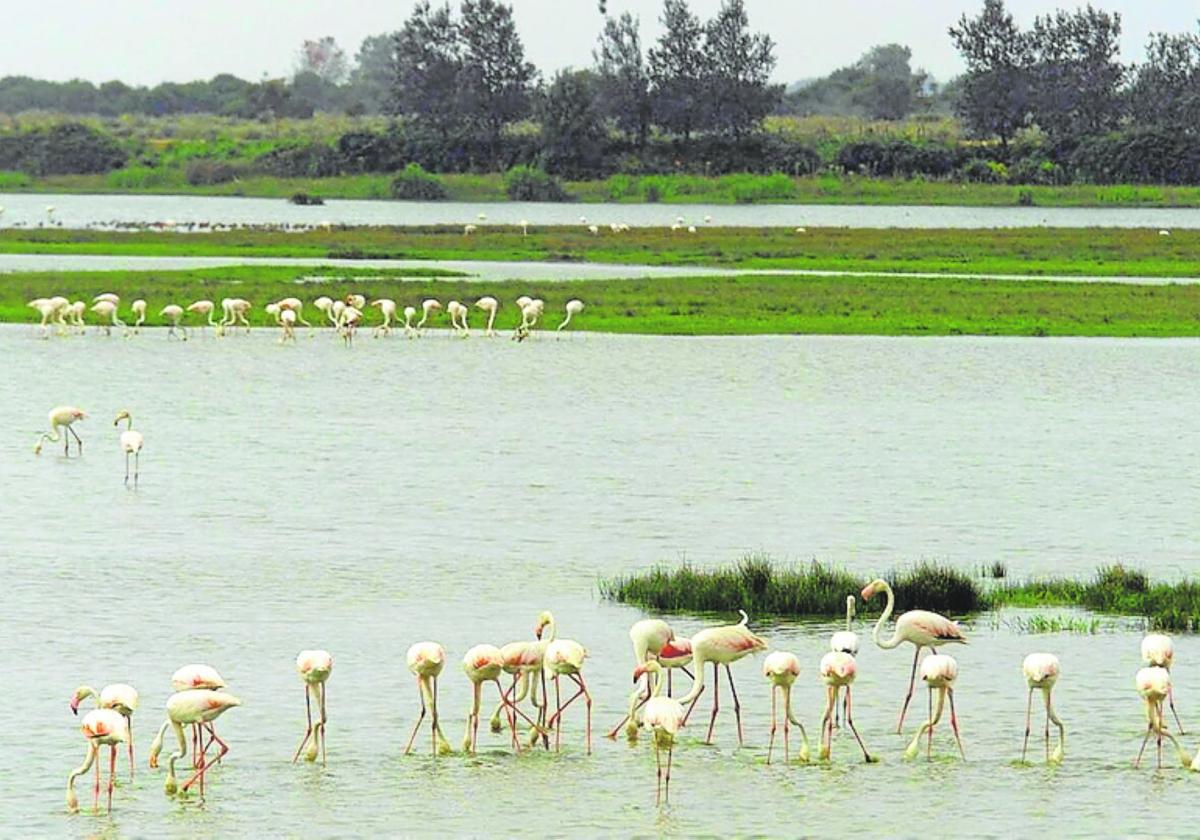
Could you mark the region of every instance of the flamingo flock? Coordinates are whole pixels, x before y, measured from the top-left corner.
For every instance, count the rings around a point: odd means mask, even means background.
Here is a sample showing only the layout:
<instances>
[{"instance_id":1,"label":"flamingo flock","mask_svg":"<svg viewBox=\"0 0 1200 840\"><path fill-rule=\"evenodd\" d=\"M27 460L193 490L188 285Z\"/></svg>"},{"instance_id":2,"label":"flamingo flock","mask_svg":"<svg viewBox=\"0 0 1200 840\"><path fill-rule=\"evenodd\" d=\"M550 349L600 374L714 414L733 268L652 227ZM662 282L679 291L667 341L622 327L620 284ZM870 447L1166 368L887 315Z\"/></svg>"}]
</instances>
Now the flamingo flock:
<instances>
[{"instance_id":1,"label":"flamingo flock","mask_svg":"<svg viewBox=\"0 0 1200 840\"><path fill-rule=\"evenodd\" d=\"M485 337L496 337L495 322L502 304L495 296L483 296L471 303L453 300L444 304L436 298L423 299L418 306L401 306L392 298L369 299L362 294L352 293L336 300L328 296L317 297L311 304L321 315L321 319L347 344L352 344L359 327L367 323L366 313L371 308L379 311L379 320L372 324L372 337L391 337L394 324L402 324L405 337L419 338L440 314L445 311L453 334L464 339L472 335L469 319L472 307L486 314ZM115 327L128 339L139 334L147 321L148 302L140 298L130 303L128 320L122 320L120 296L109 291L94 297L90 308L85 301L71 301L64 295L33 299L26 304L37 312L40 338L86 333L85 313L91 312L104 335L111 335ZM167 326L167 339L189 339L188 317L193 317L190 329L209 327L217 337L249 331L253 304L244 298L226 297L217 302L204 298L185 305L170 303L159 309L159 317ZM292 296L267 303L262 309L280 331L280 344L295 342L297 326L314 327L304 316L304 301ZM530 337L545 315L545 300L523 295L514 301L521 320L511 335L518 343ZM553 331L560 333L585 311L584 301L574 298L564 303L564 316Z\"/></svg>"}]
</instances>

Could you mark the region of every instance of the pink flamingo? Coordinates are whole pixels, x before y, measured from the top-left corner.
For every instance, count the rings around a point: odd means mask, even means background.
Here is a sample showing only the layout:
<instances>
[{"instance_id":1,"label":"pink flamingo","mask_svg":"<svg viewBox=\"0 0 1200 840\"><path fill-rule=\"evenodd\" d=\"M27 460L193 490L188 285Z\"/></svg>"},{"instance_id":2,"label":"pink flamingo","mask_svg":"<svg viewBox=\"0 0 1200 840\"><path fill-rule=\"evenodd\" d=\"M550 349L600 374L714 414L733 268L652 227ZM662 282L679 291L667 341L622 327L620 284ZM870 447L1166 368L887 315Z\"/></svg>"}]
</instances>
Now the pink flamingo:
<instances>
[{"instance_id":1,"label":"pink flamingo","mask_svg":"<svg viewBox=\"0 0 1200 840\"><path fill-rule=\"evenodd\" d=\"M89 686L81 686L75 690L69 705L73 714L78 715L78 708L84 699L91 697L96 701L97 708L116 711L125 719L131 782L134 777L134 748L132 732L132 714L139 706L139 695L135 688L127 684L118 683L105 686L100 692Z\"/></svg>"},{"instance_id":2,"label":"pink flamingo","mask_svg":"<svg viewBox=\"0 0 1200 840\"><path fill-rule=\"evenodd\" d=\"M1172 683L1169 671L1159 665L1141 668L1136 674L1135 683L1139 694L1145 702L1148 725L1139 753L1134 762L1134 768L1139 766L1148 740L1153 733L1157 736L1158 768L1162 768L1162 740L1164 736L1173 744L1184 767L1192 766L1193 760L1180 745L1165 724L1165 716L1163 710L1163 702L1170 694Z\"/></svg>"},{"instance_id":3,"label":"pink flamingo","mask_svg":"<svg viewBox=\"0 0 1200 840\"><path fill-rule=\"evenodd\" d=\"M216 669L204 664L191 664L180 667L172 676L171 683L173 691L180 692L194 689L215 691L226 688L226 683ZM193 764L194 768L200 766L202 758L214 741L224 744L216 735L215 729L210 720L205 727L198 723L192 724ZM207 744L204 743L204 729L208 730L210 736Z\"/></svg>"},{"instance_id":4,"label":"pink flamingo","mask_svg":"<svg viewBox=\"0 0 1200 840\"><path fill-rule=\"evenodd\" d=\"M673 689L672 677L674 670L678 669L694 679L693 674L687 667L693 660L691 639L676 637L663 645L656 659L661 667L660 673L665 672L667 685L666 696L671 698ZM609 735L614 738L616 730L624 723L627 740L636 741L639 725L636 714L648 699L648 694L638 687L629 697L629 709L626 716Z\"/></svg>"},{"instance_id":5,"label":"pink flamingo","mask_svg":"<svg viewBox=\"0 0 1200 840\"><path fill-rule=\"evenodd\" d=\"M332 670L332 656L328 651L318 650L303 650L297 655L296 664L297 670L305 686L307 726L304 737L293 757L293 764L297 761L306 744L310 747L305 753L306 762L314 762L318 754L318 744L323 767L326 763L326 739L327 721L326 698L326 684ZM312 703L317 703L319 718L314 725L312 714Z\"/></svg>"},{"instance_id":6,"label":"pink flamingo","mask_svg":"<svg viewBox=\"0 0 1200 840\"><path fill-rule=\"evenodd\" d=\"M509 643L501 648L505 671L513 676L513 685L501 696L508 699L507 707L531 724L531 738L542 736L544 745L548 748L548 734L546 723L548 696L543 665L546 649L557 637L556 623L553 615L546 610L539 614L534 627L535 640ZM524 713L519 706L528 693L537 712L536 722ZM493 713L490 723L491 730L498 733L501 729L500 715L506 704L502 702ZM514 734L514 748L520 749L519 743Z\"/></svg>"},{"instance_id":7,"label":"pink flamingo","mask_svg":"<svg viewBox=\"0 0 1200 840\"><path fill-rule=\"evenodd\" d=\"M802 746L799 756L800 762L807 763L809 759L809 746L806 731L802 723L793 714L791 704L791 690L800 673L800 664L798 659L792 652L776 651L767 656L763 664L763 674L771 683L771 722L767 764L771 763L774 742L777 730L777 695L782 695L785 763L790 762L790 726L795 725L801 730Z\"/></svg>"},{"instance_id":8,"label":"pink flamingo","mask_svg":"<svg viewBox=\"0 0 1200 840\"><path fill-rule=\"evenodd\" d=\"M508 703L500 678L505 662L501 649L489 644L480 644L469 649L463 659L462 667L473 688L473 697L463 741L463 750L470 754L475 754L477 747L483 682L494 682L501 699L501 705L507 707ZM507 715L512 731L512 739L516 743L516 731L515 714L510 708Z\"/></svg>"},{"instance_id":9,"label":"pink flamingo","mask_svg":"<svg viewBox=\"0 0 1200 840\"><path fill-rule=\"evenodd\" d=\"M164 787L165 794L172 796L178 791L186 792L198 779L200 784L200 797L204 796L204 778L207 770L212 764L220 761L229 751L228 745L218 738L219 752L213 762L207 762L204 750L200 751L199 762L193 774L182 786L178 786L175 774L175 761L187 757L187 745L182 725L211 728L212 722L230 708L241 705L241 700L223 691L199 689L189 689L172 694L167 703L167 717L155 737L150 749L149 766L156 770L166 730L170 726L176 735L178 750L170 755L168 762L168 773Z\"/></svg>"},{"instance_id":10,"label":"pink flamingo","mask_svg":"<svg viewBox=\"0 0 1200 840\"><path fill-rule=\"evenodd\" d=\"M646 673L648 683L653 685L650 698L646 701L642 718L642 725L653 732L657 771L656 805L669 800L669 785L674 747L679 729L685 725L686 719L682 703L672 698L660 696L663 683L660 672L662 666L655 660L650 660L635 666L633 677L635 685ZM664 770L661 759L661 750L667 750L667 760L664 780Z\"/></svg>"},{"instance_id":11,"label":"pink flamingo","mask_svg":"<svg viewBox=\"0 0 1200 840\"><path fill-rule=\"evenodd\" d=\"M918 662L922 648L929 647L936 655L938 646L952 643L967 644L967 638L957 623L939 614L922 610L913 610L905 613L897 619L892 637L887 642L880 639L880 630L893 613L895 597L891 586L883 579L876 579L863 588L861 596L864 601L870 600L878 591L885 591L887 598L886 606L874 628L872 638L878 646L884 649L894 649L904 642L912 643L915 649L909 688L903 704L896 730L897 734L901 732L905 716L914 691Z\"/></svg>"},{"instance_id":12,"label":"pink flamingo","mask_svg":"<svg viewBox=\"0 0 1200 840\"><path fill-rule=\"evenodd\" d=\"M40 454L43 445L46 441L57 443L60 439L60 429L64 445L64 456L69 458L69 449L70 437L74 436L78 447L78 454L82 456L82 441L72 427L75 422L85 419L88 415L84 411L73 406L57 406L50 411L48 417L52 432L40 434L34 448L34 455Z\"/></svg>"},{"instance_id":13,"label":"pink flamingo","mask_svg":"<svg viewBox=\"0 0 1200 840\"><path fill-rule=\"evenodd\" d=\"M657 658L663 647L673 639L674 633L668 623L660 619L643 619L634 623L630 629L629 635L634 647L635 664L642 664L650 658ZM632 718L634 713L651 695L651 686L647 684L643 693L640 688L636 688L630 699L630 711L606 736L611 739L615 739L618 731L629 720L632 737L636 737L637 723Z\"/></svg>"},{"instance_id":14,"label":"pink flamingo","mask_svg":"<svg viewBox=\"0 0 1200 840\"><path fill-rule=\"evenodd\" d=\"M1048 653L1032 653L1025 658L1022 665L1022 671L1029 688L1026 721L1021 760L1024 764L1031 727L1031 718L1034 689L1042 691L1046 710L1045 739L1046 758L1048 763L1055 764L1061 763L1064 754L1065 740L1065 728L1061 720L1053 710L1051 702L1051 693L1060 675L1060 664L1057 657ZM1052 756L1050 749L1050 724L1052 720L1059 729L1059 743Z\"/></svg>"},{"instance_id":15,"label":"pink flamingo","mask_svg":"<svg viewBox=\"0 0 1200 840\"><path fill-rule=\"evenodd\" d=\"M84 763L69 774L66 800L68 809L73 813L78 811L78 802L74 789L74 782L78 776L86 774L94 763L96 767L93 808L98 812L99 806L100 776L100 765L96 761L99 748L103 746L110 746L109 777L107 791L107 809L111 813L116 761L117 745L128 740L128 728L126 720L120 713L112 709L96 709L87 713L82 720L81 729L87 741L87 751Z\"/></svg>"},{"instance_id":16,"label":"pink flamingo","mask_svg":"<svg viewBox=\"0 0 1200 840\"><path fill-rule=\"evenodd\" d=\"M1141 644L1141 655L1145 665L1161 667L1170 672L1173 664L1174 648L1172 639L1168 635L1154 633L1145 636ZM1167 700L1174 717L1180 735L1186 734L1176 710L1173 697L1173 685L1169 688Z\"/></svg>"},{"instance_id":17,"label":"pink flamingo","mask_svg":"<svg viewBox=\"0 0 1200 840\"><path fill-rule=\"evenodd\" d=\"M931 711L929 719L921 725L905 752L905 758L910 760L916 757L922 736L928 732L927 757L931 758L932 743L934 728L941 718L946 698L949 697L952 730L962 757L965 761L965 754L959 731L954 705L954 685L957 675L957 663L953 657L942 654L934 654L925 658L921 664L921 679L929 687ZM937 693L936 707L933 704L933 694L936 689Z\"/></svg>"},{"instance_id":18,"label":"pink flamingo","mask_svg":"<svg viewBox=\"0 0 1200 840\"><path fill-rule=\"evenodd\" d=\"M704 667L710 663L713 667L713 707L705 743L711 744L716 720L719 712L719 667L724 666L732 694L737 725L739 746L744 742L739 702L729 664L768 647L767 641L748 630L748 615L743 611L739 611L742 617L738 624L706 629L692 637L692 651L696 672L692 690L679 701L685 706L694 703L705 688Z\"/></svg>"},{"instance_id":19,"label":"pink flamingo","mask_svg":"<svg viewBox=\"0 0 1200 840\"><path fill-rule=\"evenodd\" d=\"M420 642L411 646L407 653L407 666L416 678L421 702L421 711L406 747L405 754L411 753L414 740L428 711L431 716L432 748L434 756L452 753L452 749L442 733L437 705L437 680L445 665L445 652L441 645L434 642Z\"/></svg>"},{"instance_id":20,"label":"pink flamingo","mask_svg":"<svg viewBox=\"0 0 1200 840\"><path fill-rule=\"evenodd\" d=\"M853 723L852 712L851 687L856 678L856 661L853 655L840 651L832 651L824 655L820 663L820 675L827 688L827 701L822 723L822 740L821 759L830 760L831 754L835 715L838 704L838 694L845 691L845 720L855 737L863 753L865 762L872 764L873 760Z\"/></svg>"},{"instance_id":21,"label":"pink flamingo","mask_svg":"<svg viewBox=\"0 0 1200 840\"><path fill-rule=\"evenodd\" d=\"M562 719L563 711L582 695L586 706L586 752L590 755L592 750L591 735L592 698L582 673L583 664L588 654L586 649L576 641L565 639L556 639L547 645L543 661L543 672L549 672L553 680L556 698L556 712L549 718L548 728L555 730L555 750L559 752L561 745ZM578 690L564 705L561 700L560 679L565 676L574 682ZM535 729L532 744L536 744L538 734Z\"/></svg>"}]
</instances>

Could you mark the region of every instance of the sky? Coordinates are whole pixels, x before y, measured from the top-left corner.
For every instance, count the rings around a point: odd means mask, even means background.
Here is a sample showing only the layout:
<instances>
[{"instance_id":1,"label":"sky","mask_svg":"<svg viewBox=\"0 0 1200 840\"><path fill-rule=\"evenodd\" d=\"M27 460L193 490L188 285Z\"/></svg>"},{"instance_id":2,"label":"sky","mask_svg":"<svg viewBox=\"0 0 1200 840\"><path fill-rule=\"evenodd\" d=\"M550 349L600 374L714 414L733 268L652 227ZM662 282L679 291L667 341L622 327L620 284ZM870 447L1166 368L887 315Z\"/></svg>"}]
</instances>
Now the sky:
<instances>
[{"instance_id":1,"label":"sky","mask_svg":"<svg viewBox=\"0 0 1200 840\"><path fill-rule=\"evenodd\" d=\"M364 36L397 29L415 4L413 0L208 0L186 4L173 0L55 0L53 13L35 3L8 3L4 15L0 76L23 75L55 80L78 78L99 82L114 79L137 85L208 78L225 71L251 80L289 75L302 40L332 34L352 58ZM777 43L776 81L787 82L820 76L852 62L871 45L896 41L913 47L914 62L944 81L962 70L945 30L965 12L975 15L983 0L746 0L752 28L769 32ZM595 0L511 0L528 58L547 74L566 66L587 67L601 22ZM1123 59L1128 62L1141 60L1148 33L1156 31L1196 31L1200 8L1194 0L1093 0L1096 6L1123 14ZM661 0L607 0L610 15L629 10L641 18L644 45L657 37ZM1007 6L1023 26L1055 8L1082 5L1071 0L1008 0ZM718 8L721 0L691 0L692 9L706 19Z\"/></svg>"}]
</instances>

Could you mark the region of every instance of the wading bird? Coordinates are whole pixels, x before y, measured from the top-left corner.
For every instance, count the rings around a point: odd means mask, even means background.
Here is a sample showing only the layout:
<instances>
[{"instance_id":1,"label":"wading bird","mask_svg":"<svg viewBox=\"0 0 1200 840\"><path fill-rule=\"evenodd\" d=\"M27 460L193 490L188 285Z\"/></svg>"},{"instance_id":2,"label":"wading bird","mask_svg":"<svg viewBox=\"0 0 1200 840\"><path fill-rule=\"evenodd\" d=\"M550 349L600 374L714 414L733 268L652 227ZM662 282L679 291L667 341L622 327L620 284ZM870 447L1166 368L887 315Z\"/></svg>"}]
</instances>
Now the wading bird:
<instances>
[{"instance_id":1,"label":"wading bird","mask_svg":"<svg viewBox=\"0 0 1200 840\"><path fill-rule=\"evenodd\" d=\"M290 341L294 343L296 339L295 332L295 328L297 317L295 311L289 309L280 311L279 322L282 332L279 343L282 344Z\"/></svg>"},{"instance_id":2,"label":"wading bird","mask_svg":"<svg viewBox=\"0 0 1200 840\"><path fill-rule=\"evenodd\" d=\"M966 644L967 640L957 623L939 614L922 610L913 610L905 613L897 619L892 637L885 641L880 639L881 629L894 611L894 593L889 584L881 579L876 579L865 586L861 593L862 600L867 601L880 591L885 591L887 599L885 608L873 629L872 638L877 645L884 649L892 649L907 641L915 647L909 688L902 707L896 730L898 735L902 730L904 719L914 691L918 662L922 648L928 647L936 654L938 646L953 643Z\"/></svg>"},{"instance_id":3,"label":"wading bird","mask_svg":"<svg viewBox=\"0 0 1200 840\"><path fill-rule=\"evenodd\" d=\"M1170 672L1173 666L1174 648L1172 639L1164 634L1153 633L1145 636L1142 641L1140 651L1145 665L1161 667ZM1186 734L1177 713L1174 702L1173 685L1169 687L1167 699L1178 729L1180 735Z\"/></svg>"},{"instance_id":4,"label":"wading bird","mask_svg":"<svg viewBox=\"0 0 1200 840\"><path fill-rule=\"evenodd\" d=\"M413 322L417 312L414 306L405 306L403 311L404 321L404 335L410 338L416 336L416 331Z\"/></svg>"},{"instance_id":5,"label":"wading bird","mask_svg":"<svg viewBox=\"0 0 1200 840\"><path fill-rule=\"evenodd\" d=\"M567 302L565 306L566 315L564 319L556 329L556 332L561 332L570 322L573 316L577 315L584 310L584 304L581 300L573 299Z\"/></svg>"},{"instance_id":6,"label":"wading bird","mask_svg":"<svg viewBox=\"0 0 1200 840\"><path fill-rule=\"evenodd\" d=\"M1022 672L1029 688L1026 721L1021 761L1025 761L1031 725L1033 694L1036 689L1042 692L1046 711L1045 734L1046 759L1048 763L1057 764L1063 760L1065 744L1065 727L1052 706L1051 697L1052 691L1060 675L1060 664L1057 657L1048 653L1032 653L1025 658L1022 665ZM1059 742L1052 755L1050 748L1050 722L1055 724L1059 731Z\"/></svg>"},{"instance_id":7,"label":"wading bird","mask_svg":"<svg viewBox=\"0 0 1200 840\"><path fill-rule=\"evenodd\" d=\"M711 744L716 720L719 712L719 668L724 666L733 700L737 726L739 747L743 742L743 735L739 701L733 679L730 664L746 656L767 648L768 642L748 629L748 615L743 611L739 611L742 617L738 624L706 629L691 638L693 660L695 664L695 678L691 691L679 701L685 706L692 704L688 711L689 716L694 707L694 703L705 689L705 666L711 663L713 670L713 706L705 743Z\"/></svg>"},{"instance_id":8,"label":"wading bird","mask_svg":"<svg viewBox=\"0 0 1200 840\"><path fill-rule=\"evenodd\" d=\"M41 317L40 326L43 338L49 338L49 323L53 320L59 320L60 314L67 304L63 298L38 298L28 302L27 306L36 310ZM65 302L62 304L57 302L61 300Z\"/></svg>"},{"instance_id":9,"label":"wading bird","mask_svg":"<svg viewBox=\"0 0 1200 840\"><path fill-rule=\"evenodd\" d=\"M432 751L434 755L450 754L453 750L441 731L437 702L437 680L444 667L445 661L445 652L441 645L434 642L421 642L411 646L406 654L407 666L416 678L421 704L421 711L405 749L405 754L411 753L416 736L428 711L431 717Z\"/></svg>"},{"instance_id":10,"label":"wading bird","mask_svg":"<svg viewBox=\"0 0 1200 840\"><path fill-rule=\"evenodd\" d=\"M296 660L297 670L304 684L306 703L307 728L304 737L294 755L293 762L295 764L307 744L309 748L304 754L307 762L315 762L319 751L322 765L326 765L326 735L327 725L326 692L325 687L332 670L332 656L325 650L304 650L299 653ZM314 724L312 712L313 703L317 705L318 719Z\"/></svg>"},{"instance_id":11,"label":"wading bird","mask_svg":"<svg viewBox=\"0 0 1200 840\"><path fill-rule=\"evenodd\" d=\"M826 705L822 721L822 737L821 758L828 761L831 756L835 711L838 706L839 693L845 691L844 707L846 724L851 730L863 753L864 761L870 764L873 760L854 725L852 717L851 687L856 678L856 660L852 654L839 651L825 653L820 663L820 676L826 687L827 696Z\"/></svg>"},{"instance_id":12,"label":"wading bird","mask_svg":"<svg viewBox=\"0 0 1200 840\"><path fill-rule=\"evenodd\" d=\"M583 663L588 654L586 649L576 641L567 639L556 639L548 644L544 656L543 669L553 679L555 694L556 711L549 719L548 728L555 731L555 751L561 748L562 719L563 711L582 695L586 708L586 730L585 741L587 754L591 754L592 745L591 738L592 698L582 672ZM565 676L577 686L577 692L564 704L561 699L560 678ZM535 730L533 740L534 744L538 734Z\"/></svg>"},{"instance_id":13,"label":"wading bird","mask_svg":"<svg viewBox=\"0 0 1200 840\"><path fill-rule=\"evenodd\" d=\"M191 664L180 667L171 677L171 686L174 691L179 692L190 690L207 690L216 691L226 687L226 683L216 669L204 664ZM194 766L199 766L200 758L214 742L220 740L216 735L214 725L210 721L204 726L198 723L192 726L192 735L194 756ZM206 728L210 735L208 742L204 742L204 732Z\"/></svg>"},{"instance_id":14,"label":"wading bird","mask_svg":"<svg viewBox=\"0 0 1200 840\"><path fill-rule=\"evenodd\" d=\"M777 728L777 696L781 696L783 712L783 733L785 763L790 762L790 726L795 725L800 729L802 744L799 758L801 762L807 763L809 759L809 745L806 731L801 722L794 716L791 705L791 695L792 687L800 673L800 664L798 658L792 653L781 651L774 651L766 657L763 664L763 675L771 684L771 722L767 761L767 765L771 763Z\"/></svg>"},{"instance_id":15,"label":"wading bird","mask_svg":"<svg viewBox=\"0 0 1200 840\"><path fill-rule=\"evenodd\" d=\"M643 619L634 623L628 632L634 648L635 665L639 665L651 659L657 659L661 651L674 637L674 632L667 622L660 619ZM636 711L651 697L653 686L648 682L652 677L648 677L644 690L638 685L630 696L630 708L627 714L606 736L613 740L622 726L628 721L630 737L636 737L637 728Z\"/></svg>"},{"instance_id":16,"label":"wading bird","mask_svg":"<svg viewBox=\"0 0 1200 840\"><path fill-rule=\"evenodd\" d=\"M224 298L221 303L223 315L220 325L222 331L227 328L241 326L249 333L250 325L246 317L251 308L250 302L241 298Z\"/></svg>"},{"instance_id":17,"label":"wading bird","mask_svg":"<svg viewBox=\"0 0 1200 840\"><path fill-rule=\"evenodd\" d=\"M1135 679L1135 685L1146 706L1147 728L1141 747L1133 766L1139 767L1147 742L1152 734L1157 735L1157 767L1162 768L1162 741L1164 737L1171 741L1183 766L1188 767L1193 764L1193 759L1181 746L1166 726L1163 708L1163 702L1170 694L1172 683L1170 672L1160 666L1149 666L1138 670Z\"/></svg>"},{"instance_id":18,"label":"wading bird","mask_svg":"<svg viewBox=\"0 0 1200 840\"><path fill-rule=\"evenodd\" d=\"M87 713L82 720L80 728L87 740L87 751L84 763L69 774L66 799L68 809L73 813L78 811L78 801L74 791L74 782L77 777L85 774L96 763L93 806L95 811L99 811L100 767L96 760L99 749L103 746L110 746L109 777L107 791L108 797L107 810L111 813L117 750L118 745L128 740L128 729L126 719L117 711L109 709L96 709Z\"/></svg>"},{"instance_id":19,"label":"wading bird","mask_svg":"<svg viewBox=\"0 0 1200 840\"><path fill-rule=\"evenodd\" d=\"M961 756L965 761L965 754L959 731L954 702L954 683L957 677L957 663L953 657L942 654L934 654L925 658L921 663L921 679L928 687L930 693L931 713L929 719L921 725L905 752L905 759L915 758L922 736L928 733L927 750L927 758L931 758L932 743L934 728L941 718L946 699L949 698L951 726ZM937 694L936 705L933 700L933 694L936 689Z\"/></svg>"},{"instance_id":20,"label":"wading bird","mask_svg":"<svg viewBox=\"0 0 1200 840\"><path fill-rule=\"evenodd\" d=\"M95 700L97 708L115 711L125 719L131 780L134 778L134 746L132 732L132 714L139 706L139 694L131 685L118 683L105 686L100 692L89 686L81 686L75 691L69 704L73 714L78 714L78 709L83 700L90 697Z\"/></svg>"},{"instance_id":21,"label":"wading bird","mask_svg":"<svg viewBox=\"0 0 1200 840\"><path fill-rule=\"evenodd\" d=\"M372 336L376 337L380 334L390 337L392 330L391 324L396 315L397 309L397 305L395 300L385 298L372 301L370 305L380 310L382 321L381 323L372 328Z\"/></svg>"},{"instance_id":22,"label":"wading bird","mask_svg":"<svg viewBox=\"0 0 1200 840\"><path fill-rule=\"evenodd\" d=\"M465 655L462 664L463 670L472 685L472 701L463 740L463 750L469 754L474 754L477 749L483 682L493 682L496 686L502 706L507 706L507 699L499 678L503 671L504 661L502 653L498 647L488 644L480 644L469 649ZM515 713L510 708L507 715L515 742L516 736Z\"/></svg>"},{"instance_id":23,"label":"wading bird","mask_svg":"<svg viewBox=\"0 0 1200 840\"><path fill-rule=\"evenodd\" d=\"M167 777L164 784L164 792L171 797L178 791L186 792L198 780L200 797L204 797L204 778L209 767L223 758L229 751L228 745L218 737L219 752L213 762L208 762L205 749L199 749L194 774L180 787L177 783L174 764L187 756L187 745L183 729L184 724L200 728L207 727L212 732L212 722L230 708L241 705L241 701L233 695L217 690L191 689L177 692L170 697L166 705L167 717L156 734L150 750L149 767L156 770L167 727L172 728L176 736L178 749L169 756Z\"/></svg>"},{"instance_id":24,"label":"wading bird","mask_svg":"<svg viewBox=\"0 0 1200 840\"><path fill-rule=\"evenodd\" d=\"M131 305L131 311L135 319L131 326L132 332L140 334L140 329L146 320L146 316L147 302L143 299L135 299Z\"/></svg>"},{"instance_id":25,"label":"wading bird","mask_svg":"<svg viewBox=\"0 0 1200 840\"><path fill-rule=\"evenodd\" d=\"M116 304L106 300L102 300L95 303L90 307L90 311L96 314L100 319L106 335L111 335L111 327L116 326L124 328L125 324L119 318ZM109 319L106 323L104 319Z\"/></svg>"},{"instance_id":26,"label":"wading bird","mask_svg":"<svg viewBox=\"0 0 1200 840\"><path fill-rule=\"evenodd\" d=\"M73 406L57 406L50 411L48 417L51 431L40 435L34 447L34 454L40 454L42 447L45 442L57 443L61 438L64 442L64 456L69 458L69 445L71 436L75 438L78 448L78 454L82 456L82 441L73 428L73 424L87 417L87 413Z\"/></svg>"},{"instance_id":27,"label":"wading bird","mask_svg":"<svg viewBox=\"0 0 1200 840\"><path fill-rule=\"evenodd\" d=\"M211 300L197 300L187 306L186 311L190 313L194 313L207 318L207 325L211 327L216 331L220 329L221 325L213 317L215 306Z\"/></svg>"},{"instance_id":28,"label":"wading bird","mask_svg":"<svg viewBox=\"0 0 1200 840\"><path fill-rule=\"evenodd\" d=\"M112 303L114 306L119 305L120 297L114 293L103 293L95 296L93 299L93 303L102 302Z\"/></svg>"},{"instance_id":29,"label":"wading bird","mask_svg":"<svg viewBox=\"0 0 1200 840\"><path fill-rule=\"evenodd\" d=\"M311 328L312 325L303 318L303 302L299 299L295 297L286 297L277 302L279 307L284 311L292 310L295 313L296 321L303 326Z\"/></svg>"},{"instance_id":30,"label":"wading bird","mask_svg":"<svg viewBox=\"0 0 1200 840\"><path fill-rule=\"evenodd\" d=\"M641 726L652 731L655 750L657 772L656 805L669 800L669 786L674 748L678 732L686 722L683 705L680 701L660 695L663 682L659 673L661 666L655 659L635 666L633 677L635 684L647 673L654 686L651 696L644 706ZM665 774L661 756L663 749L667 752Z\"/></svg>"},{"instance_id":31,"label":"wading bird","mask_svg":"<svg viewBox=\"0 0 1200 840\"><path fill-rule=\"evenodd\" d=\"M336 319L332 313L332 299L327 296L320 296L314 300L313 304L316 309L320 312L330 321L332 325L336 327L337 323Z\"/></svg>"},{"instance_id":32,"label":"wading bird","mask_svg":"<svg viewBox=\"0 0 1200 840\"><path fill-rule=\"evenodd\" d=\"M125 455L126 468L125 475L125 485L129 484L129 462L131 454L134 459L134 480L135 488L138 482L140 467L140 453L144 444L144 439L141 433L132 429L132 416L128 410L121 410L114 419L113 425L117 427L122 420L127 421L126 431L121 432L119 440L121 448Z\"/></svg>"},{"instance_id":33,"label":"wading bird","mask_svg":"<svg viewBox=\"0 0 1200 840\"><path fill-rule=\"evenodd\" d=\"M487 313L488 317L484 335L488 337L493 337L497 334L494 328L494 323L499 307L499 301L495 298L490 296L486 296L479 299L474 303L475 307L480 309Z\"/></svg>"},{"instance_id":34,"label":"wading bird","mask_svg":"<svg viewBox=\"0 0 1200 840\"><path fill-rule=\"evenodd\" d=\"M180 324L184 314L183 308L175 304L169 304L160 311L160 317L166 317L170 322L169 329L167 334L168 338L174 337L177 330L181 332L184 341L187 337L186 329Z\"/></svg>"},{"instance_id":35,"label":"wading bird","mask_svg":"<svg viewBox=\"0 0 1200 840\"><path fill-rule=\"evenodd\" d=\"M418 335L422 333L425 325L434 313L442 309L442 305L437 299L426 299L422 301L422 317L415 326Z\"/></svg>"}]
</instances>

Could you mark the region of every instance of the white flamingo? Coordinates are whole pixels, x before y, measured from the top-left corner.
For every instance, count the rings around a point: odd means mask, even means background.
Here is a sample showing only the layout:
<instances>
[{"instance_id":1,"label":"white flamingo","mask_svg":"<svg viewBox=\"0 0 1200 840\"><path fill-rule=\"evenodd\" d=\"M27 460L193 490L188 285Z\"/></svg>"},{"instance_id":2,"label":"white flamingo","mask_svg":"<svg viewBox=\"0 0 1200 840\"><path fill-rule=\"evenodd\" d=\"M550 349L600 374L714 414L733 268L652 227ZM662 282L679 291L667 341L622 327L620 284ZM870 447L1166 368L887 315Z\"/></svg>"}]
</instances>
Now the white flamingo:
<instances>
[{"instance_id":1,"label":"white flamingo","mask_svg":"<svg viewBox=\"0 0 1200 840\"><path fill-rule=\"evenodd\" d=\"M499 301L495 298L490 296L486 296L479 299L474 303L475 307L480 309L487 313L488 317L484 335L488 337L493 337L497 334L494 328L494 324L497 314L499 306Z\"/></svg>"}]
</instances>

